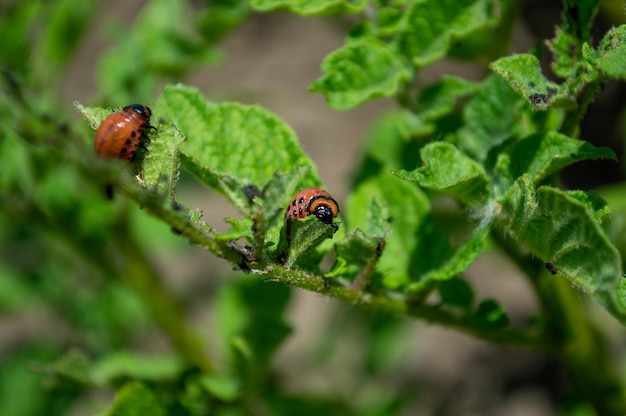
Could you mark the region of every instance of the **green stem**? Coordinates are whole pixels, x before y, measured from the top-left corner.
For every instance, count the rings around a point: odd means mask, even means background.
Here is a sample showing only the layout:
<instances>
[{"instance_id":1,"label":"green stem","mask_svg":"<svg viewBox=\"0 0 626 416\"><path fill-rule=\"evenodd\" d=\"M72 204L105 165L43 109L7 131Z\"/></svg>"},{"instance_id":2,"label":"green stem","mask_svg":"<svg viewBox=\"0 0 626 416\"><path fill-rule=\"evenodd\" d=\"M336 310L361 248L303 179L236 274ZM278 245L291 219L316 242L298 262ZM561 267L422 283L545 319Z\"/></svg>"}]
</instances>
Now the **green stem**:
<instances>
[{"instance_id":1,"label":"green stem","mask_svg":"<svg viewBox=\"0 0 626 416\"><path fill-rule=\"evenodd\" d=\"M465 316L451 313L437 306L425 305L416 305L404 298L387 296L389 295L354 290L348 287L333 285L329 288L323 277L313 275L297 270L290 270L270 264L265 270L253 270L253 272L260 274L271 280L277 280L290 285L311 291L317 292L350 304L368 307L375 310L398 316L406 316L424 320L431 323L457 329L484 340L495 343L526 348L544 350L552 348L549 340L540 331L527 331L514 328L499 328L489 329Z\"/></svg>"},{"instance_id":2,"label":"green stem","mask_svg":"<svg viewBox=\"0 0 626 416\"><path fill-rule=\"evenodd\" d=\"M392 297L385 293L372 293L364 291L356 291L349 287L335 286L328 287L328 283L324 277L310 274L303 271L261 261L257 263L238 246L221 242L197 224L192 222L186 214L169 209L158 201L158 197L138 185L127 175L121 175L116 183L126 195L140 204L145 211L161 219L178 230L182 235L194 243L203 246L216 255L225 259L245 270L294 286L326 295L345 302L366 306L390 314L408 316L425 320L432 323L454 328L490 342L543 350L551 348L549 340L538 330L522 330L511 328L487 328L463 315L453 314L437 306L417 305L404 298Z\"/></svg>"},{"instance_id":3,"label":"green stem","mask_svg":"<svg viewBox=\"0 0 626 416\"><path fill-rule=\"evenodd\" d=\"M557 357L565 368L573 385L594 407L598 415L617 416L622 416L626 414L626 397L609 357L606 346L600 336L585 315L578 292L572 288L570 283L564 279L556 279L551 276L544 275L539 284L540 294L544 299L550 317L549 324L560 337L559 347Z\"/></svg>"},{"instance_id":4,"label":"green stem","mask_svg":"<svg viewBox=\"0 0 626 416\"><path fill-rule=\"evenodd\" d=\"M533 266L536 261L521 253L510 240L495 232L493 236L513 261L529 276L541 304L554 347L550 351L561 363L576 390L592 404L598 415L616 415L623 416L626 412L626 396L612 365L604 342L586 317L580 299L580 295L567 280L557 275L553 276L539 268Z\"/></svg>"},{"instance_id":5,"label":"green stem","mask_svg":"<svg viewBox=\"0 0 626 416\"><path fill-rule=\"evenodd\" d=\"M565 135L572 137L577 137L579 134L579 126L586 113L589 106L595 99L598 93L601 88L602 82L601 80L596 80L582 86L577 98L577 102L573 110L567 112L564 120L560 129L560 132Z\"/></svg>"},{"instance_id":6,"label":"green stem","mask_svg":"<svg viewBox=\"0 0 626 416\"><path fill-rule=\"evenodd\" d=\"M196 365L205 372L211 372L212 366L205 354L202 342L187 326L184 315L178 306L164 287L143 253L135 242L127 237L126 242L120 249L128 260L123 276L125 281L136 291L149 311L152 317L159 326L170 338L179 354L192 364Z\"/></svg>"}]
</instances>

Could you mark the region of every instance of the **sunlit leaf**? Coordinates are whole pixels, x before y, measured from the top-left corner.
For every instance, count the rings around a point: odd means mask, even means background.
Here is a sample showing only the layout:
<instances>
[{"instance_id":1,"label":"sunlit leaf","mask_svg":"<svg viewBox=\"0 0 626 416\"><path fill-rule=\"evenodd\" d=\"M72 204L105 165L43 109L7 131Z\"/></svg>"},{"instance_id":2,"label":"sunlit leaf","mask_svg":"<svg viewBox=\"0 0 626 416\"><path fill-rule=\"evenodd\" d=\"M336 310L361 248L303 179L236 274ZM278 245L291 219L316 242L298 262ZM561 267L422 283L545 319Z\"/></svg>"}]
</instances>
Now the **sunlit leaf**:
<instances>
[{"instance_id":1,"label":"sunlit leaf","mask_svg":"<svg viewBox=\"0 0 626 416\"><path fill-rule=\"evenodd\" d=\"M411 74L401 57L395 53L383 42L368 37L351 42L327 56L322 65L323 76L309 86L309 91L320 92L325 95L329 106L336 109L349 109L359 105L374 97L386 97L396 93L400 84L408 79Z\"/></svg>"}]
</instances>

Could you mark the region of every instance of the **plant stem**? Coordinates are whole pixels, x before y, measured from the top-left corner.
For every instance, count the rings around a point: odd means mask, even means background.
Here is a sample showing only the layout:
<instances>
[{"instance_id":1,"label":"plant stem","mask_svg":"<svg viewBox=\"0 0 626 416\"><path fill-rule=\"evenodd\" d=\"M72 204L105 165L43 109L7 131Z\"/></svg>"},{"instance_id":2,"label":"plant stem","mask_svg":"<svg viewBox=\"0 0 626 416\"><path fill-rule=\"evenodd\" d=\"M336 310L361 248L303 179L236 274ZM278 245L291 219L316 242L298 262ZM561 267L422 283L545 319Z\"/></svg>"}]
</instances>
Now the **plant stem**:
<instances>
[{"instance_id":1,"label":"plant stem","mask_svg":"<svg viewBox=\"0 0 626 416\"><path fill-rule=\"evenodd\" d=\"M320 293L347 303L368 307L375 310L398 316L406 316L421 319L431 323L457 329L484 340L495 343L513 346L543 350L552 348L549 340L539 331L528 331L512 328L496 328L490 329L469 319L465 316L451 313L437 306L412 304L406 298L392 297L387 294L380 294L354 290L348 287L333 285L329 288L323 277L311 275L302 271L285 269L281 267L270 265L264 271L252 270L257 273L293 286Z\"/></svg>"},{"instance_id":2,"label":"plant stem","mask_svg":"<svg viewBox=\"0 0 626 416\"><path fill-rule=\"evenodd\" d=\"M547 323L547 327L554 347L549 350L562 364L575 389L593 405L598 415L619 416L626 414L626 399L623 388L611 364L604 342L586 317L581 306L579 293L572 288L570 283L562 277L549 275L541 267L537 268L532 266L531 262L537 262L521 254L510 240L495 232L492 235L509 256L528 276L540 301Z\"/></svg>"},{"instance_id":3,"label":"plant stem","mask_svg":"<svg viewBox=\"0 0 626 416\"><path fill-rule=\"evenodd\" d=\"M212 366L206 355L201 341L187 326L184 315L169 293L162 285L159 278L145 256L136 243L129 235L125 244L119 248L128 260L125 272L121 275L124 281L132 287L142 300L154 320L169 337L180 355L190 363L200 368L207 373L212 371Z\"/></svg>"},{"instance_id":4,"label":"plant stem","mask_svg":"<svg viewBox=\"0 0 626 416\"><path fill-rule=\"evenodd\" d=\"M539 282L539 294L543 299L549 319L549 326L559 339L557 357L564 367L573 385L595 407L597 415L615 415L623 416L626 412L626 398L620 382L611 364L605 343L584 314L584 309L581 305L579 294L566 279L548 276L544 273Z\"/></svg>"}]
</instances>

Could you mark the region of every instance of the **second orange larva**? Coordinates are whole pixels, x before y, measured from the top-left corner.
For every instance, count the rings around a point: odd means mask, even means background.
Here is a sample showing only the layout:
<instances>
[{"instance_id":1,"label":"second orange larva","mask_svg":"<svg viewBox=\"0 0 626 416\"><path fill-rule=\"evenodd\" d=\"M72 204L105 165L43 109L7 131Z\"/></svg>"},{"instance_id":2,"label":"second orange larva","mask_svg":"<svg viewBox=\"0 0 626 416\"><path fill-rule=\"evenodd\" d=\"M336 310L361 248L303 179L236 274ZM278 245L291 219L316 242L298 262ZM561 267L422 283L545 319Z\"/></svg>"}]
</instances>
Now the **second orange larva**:
<instances>
[{"instance_id":1,"label":"second orange larva","mask_svg":"<svg viewBox=\"0 0 626 416\"><path fill-rule=\"evenodd\" d=\"M297 193L292 199L286 210L285 216L285 220L289 221L296 218L303 218L312 214L325 224L332 224L333 218L337 217L339 211L339 207L337 203L328 192L320 188L315 187L305 189Z\"/></svg>"},{"instance_id":2,"label":"second orange larva","mask_svg":"<svg viewBox=\"0 0 626 416\"><path fill-rule=\"evenodd\" d=\"M103 120L96 131L94 143L94 149L99 156L110 158L119 158L132 160L137 149L146 138L145 130L150 127L149 123L151 114L150 108L140 104L132 104L124 108L120 111L110 115Z\"/></svg>"}]
</instances>

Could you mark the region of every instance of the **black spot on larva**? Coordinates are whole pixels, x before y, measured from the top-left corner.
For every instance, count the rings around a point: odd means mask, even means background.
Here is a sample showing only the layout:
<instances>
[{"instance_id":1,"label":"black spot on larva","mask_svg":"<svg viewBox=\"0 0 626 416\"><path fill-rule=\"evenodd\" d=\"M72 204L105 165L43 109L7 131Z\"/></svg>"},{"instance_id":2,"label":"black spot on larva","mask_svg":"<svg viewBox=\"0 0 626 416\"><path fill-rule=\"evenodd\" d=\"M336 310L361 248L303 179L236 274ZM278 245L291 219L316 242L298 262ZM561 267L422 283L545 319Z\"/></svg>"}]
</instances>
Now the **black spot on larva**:
<instances>
[{"instance_id":1,"label":"black spot on larva","mask_svg":"<svg viewBox=\"0 0 626 416\"><path fill-rule=\"evenodd\" d=\"M305 199L304 197L301 197L299 201L300 204L304 203Z\"/></svg>"},{"instance_id":2,"label":"black spot on larva","mask_svg":"<svg viewBox=\"0 0 626 416\"><path fill-rule=\"evenodd\" d=\"M298 213L298 211L294 209L292 213L293 216L296 217L297 217Z\"/></svg>"},{"instance_id":3,"label":"black spot on larva","mask_svg":"<svg viewBox=\"0 0 626 416\"><path fill-rule=\"evenodd\" d=\"M122 154L127 152L127 148L122 148L120 151Z\"/></svg>"},{"instance_id":4,"label":"black spot on larva","mask_svg":"<svg viewBox=\"0 0 626 416\"><path fill-rule=\"evenodd\" d=\"M112 200L114 196L114 192L113 185L109 183L107 183L106 185L105 183L104 190L105 196L107 200Z\"/></svg>"},{"instance_id":5,"label":"black spot on larva","mask_svg":"<svg viewBox=\"0 0 626 416\"><path fill-rule=\"evenodd\" d=\"M298 215L302 215L303 214L303 210L301 206L298 211Z\"/></svg>"},{"instance_id":6,"label":"black spot on larva","mask_svg":"<svg viewBox=\"0 0 626 416\"><path fill-rule=\"evenodd\" d=\"M131 140L129 139L127 139L125 143L126 145L130 145L131 144Z\"/></svg>"},{"instance_id":7,"label":"black spot on larva","mask_svg":"<svg viewBox=\"0 0 626 416\"><path fill-rule=\"evenodd\" d=\"M295 198L292 202L292 206L296 206L297 202L297 201Z\"/></svg>"},{"instance_id":8,"label":"black spot on larva","mask_svg":"<svg viewBox=\"0 0 626 416\"><path fill-rule=\"evenodd\" d=\"M134 138L137 136L137 132L136 131L132 131L131 133L131 137Z\"/></svg>"}]
</instances>

